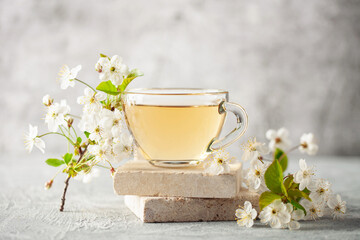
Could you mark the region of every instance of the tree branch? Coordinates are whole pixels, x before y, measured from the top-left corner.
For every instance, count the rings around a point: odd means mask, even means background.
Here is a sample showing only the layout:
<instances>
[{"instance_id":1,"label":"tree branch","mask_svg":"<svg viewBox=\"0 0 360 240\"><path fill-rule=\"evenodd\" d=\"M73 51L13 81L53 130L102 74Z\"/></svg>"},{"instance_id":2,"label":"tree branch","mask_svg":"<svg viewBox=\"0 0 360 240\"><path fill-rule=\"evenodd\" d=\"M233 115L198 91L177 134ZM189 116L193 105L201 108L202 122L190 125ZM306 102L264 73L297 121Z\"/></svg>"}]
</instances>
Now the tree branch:
<instances>
[{"instance_id":1,"label":"tree branch","mask_svg":"<svg viewBox=\"0 0 360 240\"><path fill-rule=\"evenodd\" d=\"M64 190L61 201L60 212L63 212L64 208L66 198L65 200L65 198L67 190L69 183L69 181L71 177L70 173L65 181L65 185ZM79 148L80 156L77 162L78 163L80 162L87 150L88 144L87 144L84 149L83 151L80 146Z\"/></svg>"},{"instance_id":2,"label":"tree branch","mask_svg":"<svg viewBox=\"0 0 360 240\"><path fill-rule=\"evenodd\" d=\"M71 175L69 175L65 181L65 186L61 201L60 211L63 212L65 203L65 198L67 190L69 183L69 181L71 177Z\"/></svg>"}]
</instances>

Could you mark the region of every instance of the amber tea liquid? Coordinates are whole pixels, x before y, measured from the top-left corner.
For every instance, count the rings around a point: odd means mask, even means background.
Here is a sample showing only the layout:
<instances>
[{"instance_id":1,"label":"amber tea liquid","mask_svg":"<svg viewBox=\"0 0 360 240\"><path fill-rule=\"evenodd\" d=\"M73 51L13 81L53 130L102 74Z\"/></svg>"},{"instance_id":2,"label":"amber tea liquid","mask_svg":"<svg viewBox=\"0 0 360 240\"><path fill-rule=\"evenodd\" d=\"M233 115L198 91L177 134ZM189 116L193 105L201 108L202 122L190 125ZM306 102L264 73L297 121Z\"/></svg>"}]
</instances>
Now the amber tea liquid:
<instances>
[{"instance_id":1,"label":"amber tea liquid","mask_svg":"<svg viewBox=\"0 0 360 240\"><path fill-rule=\"evenodd\" d=\"M144 105L125 105L124 109L130 129L146 158L156 160L200 160L204 158L207 149L212 139L219 136L222 127L225 119L225 113L219 114L218 109L218 105L208 106L210 105L198 106L166 106Z\"/></svg>"}]
</instances>

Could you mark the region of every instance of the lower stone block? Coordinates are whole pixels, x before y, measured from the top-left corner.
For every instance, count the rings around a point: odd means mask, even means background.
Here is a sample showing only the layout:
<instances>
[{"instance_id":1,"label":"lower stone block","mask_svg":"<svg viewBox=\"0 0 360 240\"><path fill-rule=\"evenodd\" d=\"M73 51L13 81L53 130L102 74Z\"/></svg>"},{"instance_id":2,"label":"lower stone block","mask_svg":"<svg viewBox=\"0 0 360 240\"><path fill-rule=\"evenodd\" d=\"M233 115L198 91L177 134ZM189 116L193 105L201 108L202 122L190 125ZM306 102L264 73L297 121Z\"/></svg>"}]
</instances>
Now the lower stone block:
<instances>
[{"instance_id":1,"label":"lower stone block","mask_svg":"<svg viewBox=\"0 0 360 240\"><path fill-rule=\"evenodd\" d=\"M194 198L172 197L149 197L128 195L124 196L125 205L138 217L144 222L183 222L206 221L228 221L235 220L235 212L239 205L243 206L245 201L250 201L255 208L258 208L258 204L259 194L246 191L241 191L237 197L233 198Z\"/></svg>"}]
</instances>

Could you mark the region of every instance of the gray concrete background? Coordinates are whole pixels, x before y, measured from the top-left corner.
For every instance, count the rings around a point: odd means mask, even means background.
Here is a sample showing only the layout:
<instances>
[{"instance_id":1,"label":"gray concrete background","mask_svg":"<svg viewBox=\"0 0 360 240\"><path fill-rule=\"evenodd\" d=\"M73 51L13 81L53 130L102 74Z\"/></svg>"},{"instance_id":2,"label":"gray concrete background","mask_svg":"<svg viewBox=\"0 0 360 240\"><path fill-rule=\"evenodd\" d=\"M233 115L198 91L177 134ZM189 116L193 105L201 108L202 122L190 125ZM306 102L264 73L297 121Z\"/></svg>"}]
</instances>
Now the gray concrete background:
<instances>
[{"instance_id":1,"label":"gray concrete background","mask_svg":"<svg viewBox=\"0 0 360 240\"><path fill-rule=\"evenodd\" d=\"M143 0L107 1L84 0L71 1L0 0L0 72L1 76L0 103L1 113L0 152L23 152L22 136L29 122L47 130L40 119L45 114L41 104L41 97L48 92L58 100L62 95L75 105L77 95L82 93L83 87L78 84L74 90L62 91L56 83L57 74L61 65L65 63L71 66L82 64L83 69L78 77L95 85L99 82L94 67L99 52L121 55L129 66L141 69L146 75L132 83L131 87L188 87L221 88L230 90L230 100L240 103L247 109L250 121L249 129L245 137L256 136L263 140L266 129L285 126L291 131L293 142L297 141L302 132L315 132L320 142L321 155L360 155L360 1L341 0L305 1L273 0L269 1L245 0L240 1L160 0L147 1ZM57 144L47 142L47 151L56 152L62 150ZM230 149L236 154L240 153L239 142ZM75 113L81 109L77 106L72 108Z\"/></svg>"}]
</instances>

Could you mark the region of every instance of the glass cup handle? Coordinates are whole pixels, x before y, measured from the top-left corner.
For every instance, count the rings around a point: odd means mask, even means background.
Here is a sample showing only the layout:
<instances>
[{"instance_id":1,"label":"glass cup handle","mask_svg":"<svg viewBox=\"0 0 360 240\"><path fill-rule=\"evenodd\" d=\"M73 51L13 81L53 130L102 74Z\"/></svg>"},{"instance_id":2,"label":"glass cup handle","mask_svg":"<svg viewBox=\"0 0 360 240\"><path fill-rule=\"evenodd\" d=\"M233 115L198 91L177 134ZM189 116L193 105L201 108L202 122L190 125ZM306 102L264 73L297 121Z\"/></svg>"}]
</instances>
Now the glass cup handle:
<instances>
[{"instance_id":1,"label":"glass cup handle","mask_svg":"<svg viewBox=\"0 0 360 240\"><path fill-rule=\"evenodd\" d=\"M227 147L236 141L244 134L247 129L248 125L248 116L244 108L238 104L224 101L220 103L219 108L219 113L222 114L226 112L231 112L236 116L237 120L237 126L228 134L224 137L220 139L216 138L213 139L208 148L208 152L219 150L219 149Z\"/></svg>"}]
</instances>

